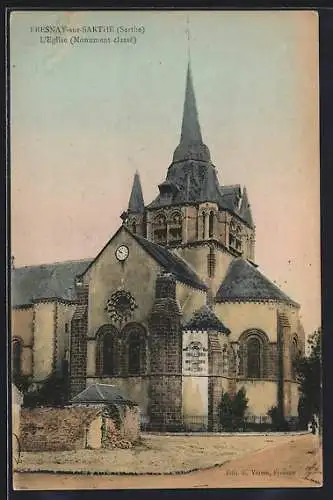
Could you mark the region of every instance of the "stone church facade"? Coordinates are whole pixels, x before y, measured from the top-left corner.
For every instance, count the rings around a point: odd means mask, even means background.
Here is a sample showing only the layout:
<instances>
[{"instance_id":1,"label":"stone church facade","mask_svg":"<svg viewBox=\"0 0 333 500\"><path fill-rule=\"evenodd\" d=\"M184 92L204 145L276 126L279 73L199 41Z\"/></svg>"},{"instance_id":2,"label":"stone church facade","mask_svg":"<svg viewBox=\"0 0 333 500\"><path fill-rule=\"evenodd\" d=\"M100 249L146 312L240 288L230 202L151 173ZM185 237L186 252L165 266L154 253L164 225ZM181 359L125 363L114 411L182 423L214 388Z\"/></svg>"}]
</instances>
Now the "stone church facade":
<instances>
[{"instance_id":1,"label":"stone church facade","mask_svg":"<svg viewBox=\"0 0 333 500\"><path fill-rule=\"evenodd\" d=\"M261 273L255 261L255 228L247 193L240 185L224 186L220 184L208 147L203 143L189 63L188 70L180 142L176 148L164 182L159 185L157 197L149 204L144 203L139 174L135 174L127 211L121 214L122 224L94 260L54 264L49 266L40 266L16 269L13 273L13 342L20 346L15 358L17 367L23 362L24 368L35 379L37 370L40 381L65 360L69 365L70 391L72 397L89 385L103 383L117 385L139 404L144 418L154 427L203 424L210 430L217 429L218 411L222 391L234 392L244 386L249 400L248 414L256 418L266 417L271 406L277 406L286 419L297 417L298 389L293 363L298 353L304 352L304 331L299 319L299 306Z\"/></svg>"}]
</instances>

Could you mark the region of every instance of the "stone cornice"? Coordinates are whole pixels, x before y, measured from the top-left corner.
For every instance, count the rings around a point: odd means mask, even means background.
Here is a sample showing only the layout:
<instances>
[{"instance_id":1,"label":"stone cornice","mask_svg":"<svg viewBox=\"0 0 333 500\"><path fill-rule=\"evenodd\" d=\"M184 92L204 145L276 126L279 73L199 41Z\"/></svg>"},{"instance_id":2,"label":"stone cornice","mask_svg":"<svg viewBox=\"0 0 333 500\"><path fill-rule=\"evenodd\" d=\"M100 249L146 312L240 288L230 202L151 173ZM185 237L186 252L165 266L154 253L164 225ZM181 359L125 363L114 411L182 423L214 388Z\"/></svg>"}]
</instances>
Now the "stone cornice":
<instances>
[{"instance_id":1,"label":"stone cornice","mask_svg":"<svg viewBox=\"0 0 333 500\"><path fill-rule=\"evenodd\" d=\"M293 303L289 302L287 303L284 301L276 299L264 299L266 298L259 299L245 298L247 297L244 298L236 299L217 300L215 299L214 303L217 304L224 304L231 303L238 304L247 303L266 304L270 303L280 305L287 305L295 309L300 309L300 305Z\"/></svg>"},{"instance_id":2,"label":"stone cornice","mask_svg":"<svg viewBox=\"0 0 333 500\"><path fill-rule=\"evenodd\" d=\"M44 298L32 299L30 303L22 304L18 304L11 307L12 310L26 309L33 308L34 304L43 303L54 303L54 302L66 305L72 305L74 306L78 304L78 301L76 300L65 299L56 297L47 297L49 298Z\"/></svg>"},{"instance_id":3,"label":"stone cornice","mask_svg":"<svg viewBox=\"0 0 333 500\"><path fill-rule=\"evenodd\" d=\"M31 303L32 304L28 304L16 305L11 307L12 310L21 310L33 308L33 304Z\"/></svg>"},{"instance_id":4,"label":"stone cornice","mask_svg":"<svg viewBox=\"0 0 333 500\"><path fill-rule=\"evenodd\" d=\"M229 248L219 241L215 239L206 239L204 240L199 240L185 243L177 244L172 244L166 245L167 250L168 249L187 248L204 247L206 246L209 247L213 245L217 250L221 250L235 257L239 257L242 254Z\"/></svg>"},{"instance_id":5,"label":"stone cornice","mask_svg":"<svg viewBox=\"0 0 333 500\"><path fill-rule=\"evenodd\" d=\"M218 203L205 201L205 202L200 201L196 202L191 201L187 202L183 201L185 202L165 205L161 205L150 207L149 205L145 206L145 212L156 212L162 209L173 209L177 207L190 206L194 207L198 209L202 205L205 203L210 203L214 204L218 206L220 212L226 212L235 217L246 226L253 231L255 231L255 226L251 227L242 217L231 209L226 206L219 206Z\"/></svg>"}]
</instances>

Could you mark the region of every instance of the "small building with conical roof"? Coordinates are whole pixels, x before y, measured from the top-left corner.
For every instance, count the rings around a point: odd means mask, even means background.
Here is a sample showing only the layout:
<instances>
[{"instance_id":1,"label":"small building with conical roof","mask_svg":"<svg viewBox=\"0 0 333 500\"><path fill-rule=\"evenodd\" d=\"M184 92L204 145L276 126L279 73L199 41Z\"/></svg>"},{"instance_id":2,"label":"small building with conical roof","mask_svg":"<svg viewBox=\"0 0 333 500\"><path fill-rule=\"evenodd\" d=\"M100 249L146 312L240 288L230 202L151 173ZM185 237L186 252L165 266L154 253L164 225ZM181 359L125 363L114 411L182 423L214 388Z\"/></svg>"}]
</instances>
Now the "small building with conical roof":
<instances>
[{"instance_id":1,"label":"small building with conical roof","mask_svg":"<svg viewBox=\"0 0 333 500\"><path fill-rule=\"evenodd\" d=\"M14 331L29 311L36 319L23 328L33 329L22 346L26 368L29 360L28 345L33 346L31 355L39 376L47 376L44 367L55 367L60 353L69 345L70 396L74 398L86 388L95 384L109 384L118 388L139 404L146 421L155 429L172 429L201 427L212 430L217 428L222 391L236 391L244 386L249 401L248 414L255 420L268 419L268 411L276 405L284 419L297 419L298 387L294 366L295 357L304 350L304 332L299 320L299 306L260 272L255 261L255 225L247 190L239 185L224 185L219 178L217 167L213 164L210 152L202 137L190 62L186 74L185 94L180 139L171 157L171 162L153 200L145 204L139 173L135 173L128 206L121 214L122 224L96 257L79 266L66 263L45 267L44 275L40 269L15 269L13 275L17 296L15 314L22 320L14 322ZM64 315L52 306L55 300L66 305L66 314L70 314L70 327L63 337L61 327ZM44 330L37 328L42 309ZM55 276L62 276L62 286L55 284ZM12 333L18 339L22 329Z\"/></svg>"}]
</instances>

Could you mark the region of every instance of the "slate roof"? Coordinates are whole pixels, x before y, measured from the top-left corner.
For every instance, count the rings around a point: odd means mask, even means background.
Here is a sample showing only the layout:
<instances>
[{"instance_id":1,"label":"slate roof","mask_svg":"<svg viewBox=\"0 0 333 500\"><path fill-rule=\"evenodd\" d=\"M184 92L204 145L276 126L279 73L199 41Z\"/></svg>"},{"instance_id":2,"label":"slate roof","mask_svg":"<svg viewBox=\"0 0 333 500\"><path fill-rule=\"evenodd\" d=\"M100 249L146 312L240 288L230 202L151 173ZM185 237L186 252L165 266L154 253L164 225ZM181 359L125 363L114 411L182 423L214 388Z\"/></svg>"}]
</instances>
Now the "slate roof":
<instances>
[{"instance_id":1,"label":"slate roof","mask_svg":"<svg viewBox=\"0 0 333 500\"><path fill-rule=\"evenodd\" d=\"M207 286L203 283L197 275L182 258L174 254L164 247L152 242L141 236L131 233L134 239L167 271L173 274L176 280L195 288L199 289L206 290Z\"/></svg>"},{"instance_id":2,"label":"slate roof","mask_svg":"<svg viewBox=\"0 0 333 500\"><path fill-rule=\"evenodd\" d=\"M144 211L144 202L141 184L139 174L137 171L134 176L133 184L131 193L128 205L128 213L143 213Z\"/></svg>"},{"instance_id":3,"label":"slate roof","mask_svg":"<svg viewBox=\"0 0 333 500\"><path fill-rule=\"evenodd\" d=\"M75 261L68 261L50 264L45 264L34 266L30 266L20 267L13 270L11 278L12 296L12 306L30 305L34 300L56 298L66 300L76 300L74 284L76 276L83 273L86 268L90 264L91 260L77 260Z\"/></svg>"},{"instance_id":4,"label":"slate roof","mask_svg":"<svg viewBox=\"0 0 333 500\"><path fill-rule=\"evenodd\" d=\"M246 260L241 258L238 258L230 263L227 274L216 295L216 302L245 301L274 300L297 306L300 306L289 297L267 278L254 266Z\"/></svg>"},{"instance_id":5,"label":"slate roof","mask_svg":"<svg viewBox=\"0 0 333 500\"><path fill-rule=\"evenodd\" d=\"M91 403L96 404L101 403L108 404L125 405L130 404L132 405L136 403L123 394L121 390L117 387L113 385L105 384L93 384L71 399L71 403Z\"/></svg>"},{"instance_id":6,"label":"slate roof","mask_svg":"<svg viewBox=\"0 0 333 500\"><path fill-rule=\"evenodd\" d=\"M148 209L163 206L167 204L176 204L188 202L213 201L220 197L215 169L210 160L210 153L208 147L203 143L199 121L192 77L191 67L189 61L187 70L185 95L182 122L180 142L174 152L172 164L169 168L166 181L159 186L161 192L156 199L148 205Z\"/></svg>"},{"instance_id":7,"label":"slate roof","mask_svg":"<svg viewBox=\"0 0 333 500\"><path fill-rule=\"evenodd\" d=\"M209 306L205 305L194 313L192 317L188 322L183 325L183 327L189 330L198 330L217 331L223 333L229 334L230 331L215 314Z\"/></svg>"},{"instance_id":8,"label":"slate roof","mask_svg":"<svg viewBox=\"0 0 333 500\"><path fill-rule=\"evenodd\" d=\"M248 199L247 192L246 188L244 186L242 197L240 209L239 213L241 217L249 226L253 228L254 226L250 204Z\"/></svg>"},{"instance_id":9,"label":"slate roof","mask_svg":"<svg viewBox=\"0 0 333 500\"><path fill-rule=\"evenodd\" d=\"M208 147L203 143L202 138L199 121L193 84L192 77L191 66L189 61L187 70L185 95L180 142L175 151L173 157L173 162L177 162L186 159L192 159L197 160L210 161L210 155Z\"/></svg>"},{"instance_id":10,"label":"slate roof","mask_svg":"<svg viewBox=\"0 0 333 500\"><path fill-rule=\"evenodd\" d=\"M220 209L228 210L239 216L243 220L251 227L254 227L250 206L245 187L242 194L240 185L220 186L219 183L216 169L213 165L200 162L194 162L184 161L170 166L166 180L161 186L170 185L170 192L172 196L165 198L162 191L146 208L159 208L168 205L177 205L187 203L198 203L209 202L216 203ZM241 204L239 209L240 199Z\"/></svg>"},{"instance_id":11,"label":"slate roof","mask_svg":"<svg viewBox=\"0 0 333 500\"><path fill-rule=\"evenodd\" d=\"M241 197L241 188L239 184L235 185L233 185L219 186L220 193L224 204L226 206L227 206L230 210L238 212L238 207L239 201Z\"/></svg>"},{"instance_id":12,"label":"slate roof","mask_svg":"<svg viewBox=\"0 0 333 500\"><path fill-rule=\"evenodd\" d=\"M148 209L157 208L169 205L177 205L187 203L194 203L211 202L216 203L220 208L229 210L241 217L246 223L253 227L252 217L245 190L245 201L242 206L242 210L239 209L239 201L242 195L240 185L224 186L220 187L215 166L211 162L209 148L203 143L198 114L192 77L191 67L189 62L187 70L185 95L180 142L174 153L172 163L169 168L165 182L159 185L160 193L147 207Z\"/></svg>"},{"instance_id":13,"label":"slate roof","mask_svg":"<svg viewBox=\"0 0 333 500\"><path fill-rule=\"evenodd\" d=\"M205 174L206 174L203 181L200 196L200 202L214 202L219 205L223 204L223 201L219 191L218 182L217 176L215 168L210 166L211 167L207 167Z\"/></svg>"}]
</instances>

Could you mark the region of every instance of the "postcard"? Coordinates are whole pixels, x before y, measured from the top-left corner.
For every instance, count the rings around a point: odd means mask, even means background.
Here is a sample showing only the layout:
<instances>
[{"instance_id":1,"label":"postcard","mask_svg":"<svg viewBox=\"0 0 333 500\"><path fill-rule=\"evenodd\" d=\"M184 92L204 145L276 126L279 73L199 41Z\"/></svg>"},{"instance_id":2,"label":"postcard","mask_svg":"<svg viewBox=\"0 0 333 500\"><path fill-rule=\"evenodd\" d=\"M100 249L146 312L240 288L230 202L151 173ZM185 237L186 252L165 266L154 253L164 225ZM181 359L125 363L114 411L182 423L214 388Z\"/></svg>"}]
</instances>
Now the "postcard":
<instances>
[{"instance_id":1,"label":"postcard","mask_svg":"<svg viewBox=\"0 0 333 500\"><path fill-rule=\"evenodd\" d=\"M13 488L17 490L212 488L248 487L321 487L322 481L321 348L318 14L312 11L154 11L16 10L9 15L11 227L11 356L12 418L10 434Z\"/></svg>"}]
</instances>

